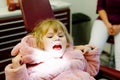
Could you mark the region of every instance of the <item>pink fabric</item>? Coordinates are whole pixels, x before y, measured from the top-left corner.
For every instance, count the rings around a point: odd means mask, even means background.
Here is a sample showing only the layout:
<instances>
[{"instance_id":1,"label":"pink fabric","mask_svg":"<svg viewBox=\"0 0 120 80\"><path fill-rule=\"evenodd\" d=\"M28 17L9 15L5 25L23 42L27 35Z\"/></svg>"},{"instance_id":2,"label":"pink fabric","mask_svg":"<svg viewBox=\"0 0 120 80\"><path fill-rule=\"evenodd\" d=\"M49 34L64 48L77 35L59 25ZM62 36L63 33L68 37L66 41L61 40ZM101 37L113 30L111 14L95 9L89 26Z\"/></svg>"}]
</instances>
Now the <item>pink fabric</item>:
<instances>
[{"instance_id":1,"label":"pink fabric","mask_svg":"<svg viewBox=\"0 0 120 80\"><path fill-rule=\"evenodd\" d=\"M35 41L35 40L31 35L24 37L19 44L15 46L11 53L13 55L21 54L23 57L23 61L27 64L24 64L18 68L16 69L12 69L12 64L7 65L5 69L6 80L96 80L93 77L98 73L99 69L99 63L100 65L99 57L99 53L97 48L94 49L84 55L82 53L80 50L76 50L71 47L66 50L62 58L54 58L50 56L50 54L44 51L34 48L36 46ZM30 65L25 65L28 64ZM36 64L38 65L33 65ZM46 57L47 56L49 57Z\"/></svg>"}]
</instances>

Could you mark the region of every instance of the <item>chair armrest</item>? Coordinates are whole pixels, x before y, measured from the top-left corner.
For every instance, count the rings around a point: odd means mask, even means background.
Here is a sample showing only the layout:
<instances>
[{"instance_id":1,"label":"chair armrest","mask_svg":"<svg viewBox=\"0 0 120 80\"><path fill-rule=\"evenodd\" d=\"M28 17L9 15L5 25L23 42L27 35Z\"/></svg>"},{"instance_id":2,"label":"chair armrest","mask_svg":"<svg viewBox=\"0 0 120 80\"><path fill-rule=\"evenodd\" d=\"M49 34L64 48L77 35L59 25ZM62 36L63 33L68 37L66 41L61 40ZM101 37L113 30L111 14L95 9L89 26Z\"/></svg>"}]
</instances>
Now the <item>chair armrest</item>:
<instances>
[{"instance_id":1,"label":"chair armrest","mask_svg":"<svg viewBox=\"0 0 120 80\"><path fill-rule=\"evenodd\" d=\"M100 74L107 76L111 78L118 79L116 80L120 79L120 71L114 69L106 66L100 65Z\"/></svg>"}]
</instances>

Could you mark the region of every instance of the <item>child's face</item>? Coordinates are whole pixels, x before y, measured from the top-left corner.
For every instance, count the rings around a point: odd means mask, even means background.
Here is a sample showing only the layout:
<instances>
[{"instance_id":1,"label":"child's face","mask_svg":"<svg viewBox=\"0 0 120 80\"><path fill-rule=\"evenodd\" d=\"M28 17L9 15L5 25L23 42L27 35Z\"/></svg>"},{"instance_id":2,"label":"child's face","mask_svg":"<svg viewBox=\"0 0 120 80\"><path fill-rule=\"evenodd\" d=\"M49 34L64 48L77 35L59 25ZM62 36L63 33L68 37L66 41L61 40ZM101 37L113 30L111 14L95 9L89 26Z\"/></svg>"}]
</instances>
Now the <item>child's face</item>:
<instances>
[{"instance_id":1,"label":"child's face","mask_svg":"<svg viewBox=\"0 0 120 80\"><path fill-rule=\"evenodd\" d=\"M44 50L50 52L50 54L54 57L61 57L63 55L66 48L67 42L66 37L63 31L60 29L55 33L53 29L51 28L49 28L48 31L43 37Z\"/></svg>"}]
</instances>

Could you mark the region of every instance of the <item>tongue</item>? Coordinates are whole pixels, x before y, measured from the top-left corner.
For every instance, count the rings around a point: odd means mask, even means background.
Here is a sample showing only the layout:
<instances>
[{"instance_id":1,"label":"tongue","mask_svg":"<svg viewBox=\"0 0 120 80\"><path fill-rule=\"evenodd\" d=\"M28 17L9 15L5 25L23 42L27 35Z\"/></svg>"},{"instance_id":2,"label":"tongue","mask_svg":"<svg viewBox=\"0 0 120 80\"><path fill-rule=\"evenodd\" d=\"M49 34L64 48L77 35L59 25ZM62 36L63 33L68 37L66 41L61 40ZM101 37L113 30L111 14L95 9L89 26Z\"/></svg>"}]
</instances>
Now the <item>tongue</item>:
<instances>
[{"instance_id":1,"label":"tongue","mask_svg":"<svg viewBox=\"0 0 120 80\"><path fill-rule=\"evenodd\" d=\"M53 48L53 49L60 50L61 48L61 46L59 45L55 45Z\"/></svg>"}]
</instances>

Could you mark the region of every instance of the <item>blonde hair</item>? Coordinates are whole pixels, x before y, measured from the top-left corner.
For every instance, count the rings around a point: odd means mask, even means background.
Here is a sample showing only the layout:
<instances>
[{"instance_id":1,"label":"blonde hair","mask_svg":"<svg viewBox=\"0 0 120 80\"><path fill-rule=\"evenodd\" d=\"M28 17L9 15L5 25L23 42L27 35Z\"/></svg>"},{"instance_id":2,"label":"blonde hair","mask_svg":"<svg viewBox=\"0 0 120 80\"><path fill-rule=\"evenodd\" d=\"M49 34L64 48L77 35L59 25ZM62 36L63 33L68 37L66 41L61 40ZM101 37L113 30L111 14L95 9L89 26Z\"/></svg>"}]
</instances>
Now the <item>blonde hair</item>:
<instances>
[{"instance_id":1,"label":"blonde hair","mask_svg":"<svg viewBox=\"0 0 120 80\"><path fill-rule=\"evenodd\" d=\"M50 27L51 28L55 31L53 32L56 32L60 29L63 31L66 37L67 41L69 45L73 43L73 39L72 38L68 32L64 24L58 20L56 19L47 19L45 20L44 20L36 25L34 29L31 33L33 36L34 37L36 38L36 43L38 48L43 48L44 46L42 42L43 35L44 36L47 32ZM67 45L66 44L66 46L67 46Z\"/></svg>"}]
</instances>

